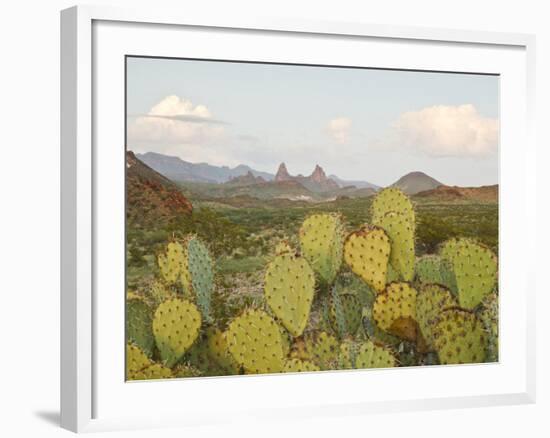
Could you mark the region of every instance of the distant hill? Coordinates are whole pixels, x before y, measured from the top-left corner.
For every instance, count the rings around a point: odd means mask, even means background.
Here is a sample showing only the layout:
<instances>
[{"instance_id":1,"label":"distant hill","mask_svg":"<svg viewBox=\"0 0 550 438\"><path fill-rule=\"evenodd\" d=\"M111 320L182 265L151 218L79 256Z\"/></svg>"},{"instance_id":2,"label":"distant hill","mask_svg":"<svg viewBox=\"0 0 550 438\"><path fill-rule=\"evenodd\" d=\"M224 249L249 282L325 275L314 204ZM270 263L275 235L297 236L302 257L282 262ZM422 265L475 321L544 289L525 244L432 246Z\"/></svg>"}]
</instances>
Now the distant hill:
<instances>
[{"instance_id":1,"label":"distant hill","mask_svg":"<svg viewBox=\"0 0 550 438\"><path fill-rule=\"evenodd\" d=\"M443 201L451 201L458 200L486 202L498 202L499 185L495 185L476 187L466 187L448 186L442 185L437 188L417 193L416 196L420 198L431 198Z\"/></svg>"},{"instance_id":2,"label":"distant hill","mask_svg":"<svg viewBox=\"0 0 550 438\"><path fill-rule=\"evenodd\" d=\"M323 169L318 165L316 165L311 175L307 176L300 175L294 176L290 175L284 162L279 165L279 167L274 180L278 182L294 181L299 183L309 190L315 193L319 193L333 191L339 189L339 185L333 180L327 177Z\"/></svg>"},{"instance_id":3,"label":"distant hill","mask_svg":"<svg viewBox=\"0 0 550 438\"><path fill-rule=\"evenodd\" d=\"M185 197L174 183L139 160L132 151L127 151L126 156L126 180L127 206L126 210L127 220L132 224L148 224L154 222L162 222L169 221L180 215L192 214L192 203Z\"/></svg>"},{"instance_id":4,"label":"distant hill","mask_svg":"<svg viewBox=\"0 0 550 438\"><path fill-rule=\"evenodd\" d=\"M372 189L376 190L380 189L380 187L372 183L366 181L358 180L345 180L331 174L329 177L333 180L342 188L352 186L354 186L358 189Z\"/></svg>"},{"instance_id":5,"label":"distant hill","mask_svg":"<svg viewBox=\"0 0 550 438\"><path fill-rule=\"evenodd\" d=\"M244 175L250 172L255 176L260 176L268 181L273 179L273 175L265 172L257 171L245 165L239 165L233 168L225 166L216 166L205 163L193 163L182 160L178 157L165 155L153 152L148 152L143 154L137 154L137 158L161 174L176 182L187 181L197 182L224 183L236 177Z\"/></svg>"},{"instance_id":6,"label":"distant hill","mask_svg":"<svg viewBox=\"0 0 550 438\"><path fill-rule=\"evenodd\" d=\"M431 190L443 185L443 184L433 178L422 172L417 171L406 174L397 181L390 186L400 188L403 192L409 195L413 195L427 190Z\"/></svg>"},{"instance_id":7,"label":"distant hill","mask_svg":"<svg viewBox=\"0 0 550 438\"><path fill-rule=\"evenodd\" d=\"M265 183L267 181L261 176L255 176L250 170L244 175L234 177L224 184L228 185L237 186L247 186L249 185Z\"/></svg>"}]
</instances>

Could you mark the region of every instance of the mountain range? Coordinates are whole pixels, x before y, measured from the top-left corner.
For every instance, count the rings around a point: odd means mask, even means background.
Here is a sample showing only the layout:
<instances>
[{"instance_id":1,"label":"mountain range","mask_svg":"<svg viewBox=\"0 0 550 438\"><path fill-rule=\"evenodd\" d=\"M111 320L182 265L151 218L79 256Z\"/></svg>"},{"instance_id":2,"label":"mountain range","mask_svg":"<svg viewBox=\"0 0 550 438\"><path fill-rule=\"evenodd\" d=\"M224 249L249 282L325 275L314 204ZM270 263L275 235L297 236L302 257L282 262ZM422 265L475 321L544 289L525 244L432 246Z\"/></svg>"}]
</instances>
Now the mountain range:
<instances>
[{"instance_id":1,"label":"mountain range","mask_svg":"<svg viewBox=\"0 0 550 438\"><path fill-rule=\"evenodd\" d=\"M266 182L275 180L279 173L279 181L292 180L300 182L306 188L315 192L324 192L354 185L357 189L368 188L379 189L376 185L366 181L350 181L344 180L334 175L326 176L324 171L318 164L311 175L307 177L302 175L291 176L288 172L284 163L280 164L277 174L273 174L256 170L244 164L231 168L227 166L217 166L204 163L192 163L175 156L170 156L154 152L148 152L136 155L143 163L175 182L192 182L215 183L219 184L226 183L238 177L245 176L249 173L255 177L261 177Z\"/></svg>"}]
</instances>

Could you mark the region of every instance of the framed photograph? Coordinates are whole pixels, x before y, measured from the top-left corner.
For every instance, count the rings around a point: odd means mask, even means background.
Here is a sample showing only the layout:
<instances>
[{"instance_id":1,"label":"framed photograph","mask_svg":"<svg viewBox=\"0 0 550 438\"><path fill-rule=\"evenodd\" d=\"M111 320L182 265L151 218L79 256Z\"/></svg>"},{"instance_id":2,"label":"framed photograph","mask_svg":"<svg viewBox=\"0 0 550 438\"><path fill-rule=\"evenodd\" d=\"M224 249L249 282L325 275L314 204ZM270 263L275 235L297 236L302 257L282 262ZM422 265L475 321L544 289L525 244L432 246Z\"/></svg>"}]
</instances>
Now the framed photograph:
<instances>
[{"instance_id":1,"label":"framed photograph","mask_svg":"<svg viewBox=\"0 0 550 438\"><path fill-rule=\"evenodd\" d=\"M524 403L534 402L534 269L527 256L534 246L535 216L534 142L532 137L534 37L527 35L380 26L368 24L212 17L78 6L62 12L62 426L75 432L215 423L259 419Z\"/></svg>"}]
</instances>

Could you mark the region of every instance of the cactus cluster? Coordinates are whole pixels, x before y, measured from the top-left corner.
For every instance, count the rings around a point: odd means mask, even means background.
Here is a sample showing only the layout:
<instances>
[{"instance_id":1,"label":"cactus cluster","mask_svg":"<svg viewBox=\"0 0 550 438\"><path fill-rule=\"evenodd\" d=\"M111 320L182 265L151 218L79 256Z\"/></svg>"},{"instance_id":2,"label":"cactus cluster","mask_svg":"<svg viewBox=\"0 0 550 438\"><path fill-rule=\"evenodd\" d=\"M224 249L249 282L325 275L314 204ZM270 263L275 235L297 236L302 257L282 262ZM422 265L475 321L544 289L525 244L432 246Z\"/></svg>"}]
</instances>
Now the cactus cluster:
<instances>
[{"instance_id":1,"label":"cactus cluster","mask_svg":"<svg viewBox=\"0 0 550 438\"><path fill-rule=\"evenodd\" d=\"M265 373L306 372L339 369L385 368L414 365L472 363L498 360L498 260L490 249L470 239L454 238L442 244L436 253L416 256L415 242L416 222L414 205L404 193L396 188L383 189L374 197L370 212L370 222L351 229L341 214L315 213L304 220L295 239L282 240L271 250L261 277L261 299L248 301L222 321L213 317L215 309L227 302L217 293L214 261L206 245L195 234L171 240L158 255L158 278L150 284L146 300L141 294L127 293L127 376L129 380Z\"/></svg>"}]
</instances>

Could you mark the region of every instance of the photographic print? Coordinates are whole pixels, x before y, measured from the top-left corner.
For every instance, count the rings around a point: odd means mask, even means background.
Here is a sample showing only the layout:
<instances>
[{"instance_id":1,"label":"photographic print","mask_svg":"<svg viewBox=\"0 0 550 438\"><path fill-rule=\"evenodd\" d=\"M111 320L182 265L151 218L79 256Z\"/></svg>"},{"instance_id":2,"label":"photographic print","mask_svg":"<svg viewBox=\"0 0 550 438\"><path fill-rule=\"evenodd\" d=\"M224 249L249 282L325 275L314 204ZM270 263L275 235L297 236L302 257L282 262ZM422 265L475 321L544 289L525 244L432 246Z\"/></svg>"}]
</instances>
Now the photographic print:
<instances>
[{"instance_id":1,"label":"photographic print","mask_svg":"<svg viewBox=\"0 0 550 438\"><path fill-rule=\"evenodd\" d=\"M127 56L126 69L126 379L135 380L327 371L498 362L499 79L497 75L323 66Z\"/></svg>"}]
</instances>

